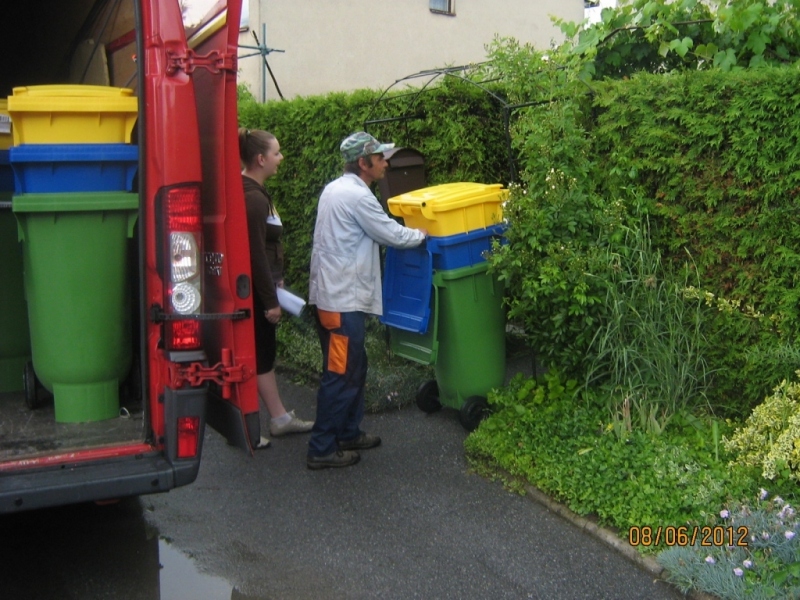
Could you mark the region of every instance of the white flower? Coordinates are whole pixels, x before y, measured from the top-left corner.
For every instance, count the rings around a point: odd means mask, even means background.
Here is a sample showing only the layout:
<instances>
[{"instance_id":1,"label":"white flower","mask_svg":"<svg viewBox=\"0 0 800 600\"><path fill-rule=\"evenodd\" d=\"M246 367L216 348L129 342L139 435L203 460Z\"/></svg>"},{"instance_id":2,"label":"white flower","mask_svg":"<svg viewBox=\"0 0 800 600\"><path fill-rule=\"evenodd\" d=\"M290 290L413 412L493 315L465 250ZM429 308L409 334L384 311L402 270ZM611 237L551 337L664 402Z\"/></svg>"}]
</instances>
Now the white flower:
<instances>
[{"instance_id":1,"label":"white flower","mask_svg":"<svg viewBox=\"0 0 800 600\"><path fill-rule=\"evenodd\" d=\"M705 562L709 564L715 564L715 559L711 556L710 555L705 558Z\"/></svg>"},{"instance_id":2,"label":"white flower","mask_svg":"<svg viewBox=\"0 0 800 600\"><path fill-rule=\"evenodd\" d=\"M785 532L784 535L787 540L790 540L794 538L795 536L795 532L790 530Z\"/></svg>"},{"instance_id":3,"label":"white flower","mask_svg":"<svg viewBox=\"0 0 800 600\"><path fill-rule=\"evenodd\" d=\"M775 505L776 503L779 507L780 506L784 504L784 500L781 497L777 496L774 499Z\"/></svg>"},{"instance_id":4,"label":"white flower","mask_svg":"<svg viewBox=\"0 0 800 600\"><path fill-rule=\"evenodd\" d=\"M719 513L721 518L726 519L730 516L730 514L728 510L724 509Z\"/></svg>"},{"instance_id":5,"label":"white flower","mask_svg":"<svg viewBox=\"0 0 800 600\"><path fill-rule=\"evenodd\" d=\"M768 491L762 488L760 490L759 499L761 500L765 500L768 496Z\"/></svg>"},{"instance_id":6,"label":"white flower","mask_svg":"<svg viewBox=\"0 0 800 600\"><path fill-rule=\"evenodd\" d=\"M744 573L744 572L742 569L737 567L733 569L734 574L738 577L742 577Z\"/></svg>"},{"instance_id":7,"label":"white flower","mask_svg":"<svg viewBox=\"0 0 800 600\"><path fill-rule=\"evenodd\" d=\"M753 564L751 560L747 559L742 562L743 566L748 569L752 568Z\"/></svg>"}]
</instances>

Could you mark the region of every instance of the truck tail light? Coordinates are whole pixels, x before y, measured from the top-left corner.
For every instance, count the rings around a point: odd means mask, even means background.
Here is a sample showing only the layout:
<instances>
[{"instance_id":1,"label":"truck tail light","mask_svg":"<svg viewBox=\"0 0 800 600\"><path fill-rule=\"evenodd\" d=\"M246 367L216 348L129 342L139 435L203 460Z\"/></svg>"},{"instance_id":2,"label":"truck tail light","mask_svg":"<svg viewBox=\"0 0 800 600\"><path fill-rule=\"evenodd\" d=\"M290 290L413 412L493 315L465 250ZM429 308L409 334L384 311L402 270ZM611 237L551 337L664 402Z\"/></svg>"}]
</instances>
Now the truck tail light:
<instances>
[{"instance_id":1,"label":"truck tail light","mask_svg":"<svg viewBox=\"0 0 800 600\"><path fill-rule=\"evenodd\" d=\"M177 458L191 458L196 456L198 447L200 424L200 419L196 416L185 416L178 418L177 425Z\"/></svg>"},{"instance_id":2,"label":"truck tail light","mask_svg":"<svg viewBox=\"0 0 800 600\"><path fill-rule=\"evenodd\" d=\"M167 321L165 347L170 350L189 350L201 348L200 321L190 316L198 315L202 309L202 213L199 186L192 184L172 187L163 190L162 203L164 230L163 266L165 283L165 311L173 316ZM180 315L187 315L187 319L180 319Z\"/></svg>"},{"instance_id":3,"label":"truck tail light","mask_svg":"<svg viewBox=\"0 0 800 600\"><path fill-rule=\"evenodd\" d=\"M189 320L178 320L167 323L170 330L168 337L170 341L170 348L176 350L192 349L199 348L201 344L200 335L200 322Z\"/></svg>"}]
</instances>

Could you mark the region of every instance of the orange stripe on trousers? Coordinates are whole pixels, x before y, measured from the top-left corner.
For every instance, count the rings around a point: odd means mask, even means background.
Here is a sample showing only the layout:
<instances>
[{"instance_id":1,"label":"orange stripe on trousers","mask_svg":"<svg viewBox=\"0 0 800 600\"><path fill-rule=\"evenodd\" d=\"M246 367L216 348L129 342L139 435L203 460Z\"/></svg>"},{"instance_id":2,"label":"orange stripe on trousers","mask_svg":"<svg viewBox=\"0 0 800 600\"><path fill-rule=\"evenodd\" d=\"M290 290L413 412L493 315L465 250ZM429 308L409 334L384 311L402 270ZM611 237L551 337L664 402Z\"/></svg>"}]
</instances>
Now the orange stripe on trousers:
<instances>
[{"instance_id":1,"label":"orange stripe on trousers","mask_svg":"<svg viewBox=\"0 0 800 600\"><path fill-rule=\"evenodd\" d=\"M346 373L349 338L341 334L331 333L329 342L327 371L343 375ZM341 327L341 314L337 312L332 312L318 309L318 313L321 325L329 331Z\"/></svg>"}]
</instances>

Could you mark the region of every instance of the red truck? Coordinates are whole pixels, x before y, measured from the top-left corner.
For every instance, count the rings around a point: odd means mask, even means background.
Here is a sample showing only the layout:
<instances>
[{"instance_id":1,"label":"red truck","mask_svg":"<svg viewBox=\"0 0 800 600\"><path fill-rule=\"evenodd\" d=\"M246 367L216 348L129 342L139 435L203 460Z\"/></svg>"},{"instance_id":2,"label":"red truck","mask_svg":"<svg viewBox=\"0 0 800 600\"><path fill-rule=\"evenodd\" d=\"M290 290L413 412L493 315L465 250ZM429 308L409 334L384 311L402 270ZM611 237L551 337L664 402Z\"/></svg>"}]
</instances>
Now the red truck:
<instances>
[{"instance_id":1,"label":"red truck","mask_svg":"<svg viewBox=\"0 0 800 600\"><path fill-rule=\"evenodd\" d=\"M162 492L194 482L200 466L206 422L223 434L229 442L250 452L260 437L259 405L256 387L249 252L237 139L237 48L241 0L219 0L200 27L186 31L179 0L64 0L52 3L16 2L4 9L0 37L6 59L0 75L0 98L11 98L18 87L67 84L131 88L139 103L131 143L138 146L138 166L133 188L138 197L135 224L127 248L127 315L130 331L129 366L119 382L119 414L110 419L62 424L54 415L54 399L37 379L37 342L25 339L27 328L19 327L24 312L26 272L14 280L25 242L17 236L19 216L13 205L23 197L15 193L0 194L0 254L0 314L0 367L0 513ZM72 360L93 342L89 335L61 341ZM186 303L180 283L189 281L198 298ZM8 132L9 116L1 116L0 123Z\"/></svg>"}]
</instances>

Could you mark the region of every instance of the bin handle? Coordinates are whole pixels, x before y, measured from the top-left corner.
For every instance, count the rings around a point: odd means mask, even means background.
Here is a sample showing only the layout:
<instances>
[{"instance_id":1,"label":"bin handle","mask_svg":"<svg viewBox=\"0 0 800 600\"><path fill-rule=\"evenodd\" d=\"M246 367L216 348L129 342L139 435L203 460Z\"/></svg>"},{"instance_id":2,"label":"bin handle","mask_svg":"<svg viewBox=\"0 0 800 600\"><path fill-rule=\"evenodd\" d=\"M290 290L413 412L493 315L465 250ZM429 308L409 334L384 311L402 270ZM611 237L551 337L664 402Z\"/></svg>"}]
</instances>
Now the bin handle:
<instances>
[{"instance_id":1,"label":"bin handle","mask_svg":"<svg viewBox=\"0 0 800 600\"><path fill-rule=\"evenodd\" d=\"M128 214L127 225L127 238L133 238L134 228L136 222L138 217L138 212L132 212Z\"/></svg>"},{"instance_id":2,"label":"bin handle","mask_svg":"<svg viewBox=\"0 0 800 600\"><path fill-rule=\"evenodd\" d=\"M14 216L17 222L18 242L24 243L26 238L22 220L15 213Z\"/></svg>"},{"instance_id":3,"label":"bin handle","mask_svg":"<svg viewBox=\"0 0 800 600\"><path fill-rule=\"evenodd\" d=\"M430 364L435 364L437 359L439 338L438 337L438 326L440 309L439 306L439 287L433 284L434 299L433 322L433 334L431 346L431 351Z\"/></svg>"}]
</instances>

